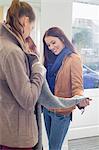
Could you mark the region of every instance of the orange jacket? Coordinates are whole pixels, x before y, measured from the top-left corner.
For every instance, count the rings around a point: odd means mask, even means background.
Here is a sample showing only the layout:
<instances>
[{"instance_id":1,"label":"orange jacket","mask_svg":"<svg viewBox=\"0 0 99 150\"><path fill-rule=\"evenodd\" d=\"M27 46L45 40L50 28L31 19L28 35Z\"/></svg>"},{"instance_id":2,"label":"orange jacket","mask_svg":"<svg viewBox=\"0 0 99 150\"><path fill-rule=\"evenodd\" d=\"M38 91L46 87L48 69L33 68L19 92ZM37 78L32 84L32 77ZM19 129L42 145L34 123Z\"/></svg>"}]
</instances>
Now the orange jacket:
<instances>
[{"instance_id":1,"label":"orange jacket","mask_svg":"<svg viewBox=\"0 0 99 150\"><path fill-rule=\"evenodd\" d=\"M80 57L78 54L72 53L71 55L67 57L67 55L64 59L62 63L62 65L59 70L56 77L55 86L55 90L54 92L56 96L63 97L67 98L70 97L77 95L82 95L83 93L83 86L82 69L82 65ZM72 108L66 109L65 108L64 112L71 112L74 108L73 106ZM64 110L59 110L61 111L57 111L60 112Z\"/></svg>"}]
</instances>

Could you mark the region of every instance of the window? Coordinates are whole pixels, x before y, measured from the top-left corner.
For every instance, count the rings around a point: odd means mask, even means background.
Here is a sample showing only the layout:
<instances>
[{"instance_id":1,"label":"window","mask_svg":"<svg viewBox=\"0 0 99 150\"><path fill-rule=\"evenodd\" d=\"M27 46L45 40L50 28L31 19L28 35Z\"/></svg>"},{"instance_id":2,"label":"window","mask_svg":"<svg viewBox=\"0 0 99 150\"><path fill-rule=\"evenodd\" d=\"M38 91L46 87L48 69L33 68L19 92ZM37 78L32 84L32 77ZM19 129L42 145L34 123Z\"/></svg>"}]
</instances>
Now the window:
<instances>
[{"instance_id":1,"label":"window","mask_svg":"<svg viewBox=\"0 0 99 150\"><path fill-rule=\"evenodd\" d=\"M89 4L79 3L74 2L73 5L73 10L72 27L72 38L73 43L77 49L80 54L83 61L83 77L84 87L85 89L92 88L99 88L99 5L93 5Z\"/></svg>"}]
</instances>

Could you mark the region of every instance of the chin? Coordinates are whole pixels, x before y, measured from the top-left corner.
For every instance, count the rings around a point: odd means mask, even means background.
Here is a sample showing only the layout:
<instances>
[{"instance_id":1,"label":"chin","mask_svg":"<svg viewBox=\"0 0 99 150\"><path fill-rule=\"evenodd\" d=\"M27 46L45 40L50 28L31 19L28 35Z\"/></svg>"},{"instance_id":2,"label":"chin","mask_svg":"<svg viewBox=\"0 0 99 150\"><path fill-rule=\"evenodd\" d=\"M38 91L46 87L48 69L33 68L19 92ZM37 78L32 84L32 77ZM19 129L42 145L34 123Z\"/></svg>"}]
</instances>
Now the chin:
<instances>
[{"instance_id":1,"label":"chin","mask_svg":"<svg viewBox=\"0 0 99 150\"><path fill-rule=\"evenodd\" d=\"M53 53L56 55L60 54L56 52L57 53Z\"/></svg>"}]
</instances>

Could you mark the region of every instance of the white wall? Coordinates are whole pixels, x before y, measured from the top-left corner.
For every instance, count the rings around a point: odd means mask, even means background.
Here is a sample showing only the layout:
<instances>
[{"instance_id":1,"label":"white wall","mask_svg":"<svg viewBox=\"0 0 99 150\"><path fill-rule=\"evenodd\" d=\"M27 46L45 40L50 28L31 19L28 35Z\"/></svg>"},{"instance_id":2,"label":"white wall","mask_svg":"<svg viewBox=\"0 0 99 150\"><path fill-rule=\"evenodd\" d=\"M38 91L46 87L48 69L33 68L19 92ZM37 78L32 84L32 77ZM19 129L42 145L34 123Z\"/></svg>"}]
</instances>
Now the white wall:
<instances>
[{"instance_id":1,"label":"white wall","mask_svg":"<svg viewBox=\"0 0 99 150\"><path fill-rule=\"evenodd\" d=\"M71 25L72 19L71 21L72 17L71 19L72 9L71 4L72 0L41 0L41 33L43 34L47 28L48 30L48 28L53 26L57 26L61 27L69 38L71 37Z\"/></svg>"},{"instance_id":2,"label":"white wall","mask_svg":"<svg viewBox=\"0 0 99 150\"><path fill-rule=\"evenodd\" d=\"M57 26L61 28L61 30L62 28L68 38L71 39L71 31L72 27L71 29L72 17L71 19L72 11L72 4L71 6L72 0L41 0L41 50L42 48L42 38L44 34L47 29L53 26Z\"/></svg>"}]
</instances>

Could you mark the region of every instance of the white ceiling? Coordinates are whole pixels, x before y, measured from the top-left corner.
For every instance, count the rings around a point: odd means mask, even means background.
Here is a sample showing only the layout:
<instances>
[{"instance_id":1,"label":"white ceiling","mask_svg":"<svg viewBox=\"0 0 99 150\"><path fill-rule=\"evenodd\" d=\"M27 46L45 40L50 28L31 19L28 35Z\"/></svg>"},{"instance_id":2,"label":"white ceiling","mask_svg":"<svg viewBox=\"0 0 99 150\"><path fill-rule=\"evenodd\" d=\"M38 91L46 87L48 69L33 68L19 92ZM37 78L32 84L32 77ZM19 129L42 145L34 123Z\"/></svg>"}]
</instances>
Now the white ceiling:
<instances>
[{"instance_id":1,"label":"white ceiling","mask_svg":"<svg viewBox=\"0 0 99 150\"><path fill-rule=\"evenodd\" d=\"M99 0L73 0L76 2L87 3L92 4L99 5Z\"/></svg>"}]
</instances>

